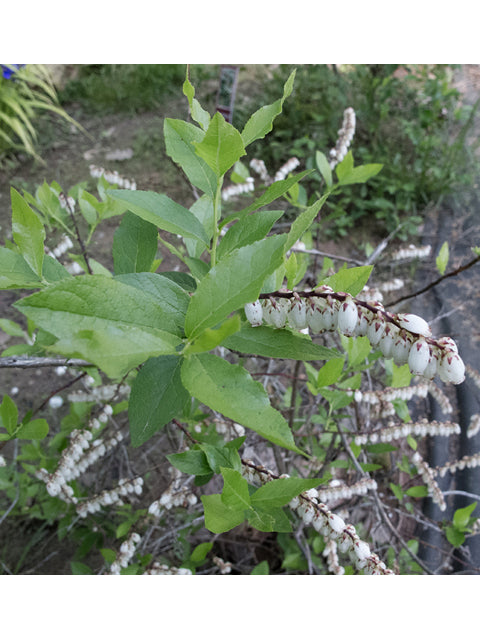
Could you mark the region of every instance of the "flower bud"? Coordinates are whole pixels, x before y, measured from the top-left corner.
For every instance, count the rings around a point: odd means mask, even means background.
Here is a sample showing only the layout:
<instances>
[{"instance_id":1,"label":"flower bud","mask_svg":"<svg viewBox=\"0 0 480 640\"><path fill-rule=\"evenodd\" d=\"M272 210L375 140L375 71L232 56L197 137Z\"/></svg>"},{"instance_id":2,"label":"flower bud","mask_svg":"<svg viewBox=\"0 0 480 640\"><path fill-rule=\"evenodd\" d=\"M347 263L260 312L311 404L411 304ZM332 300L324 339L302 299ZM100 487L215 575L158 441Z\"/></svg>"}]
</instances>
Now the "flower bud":
<instances>
[{"instance_id":1,"label":"flower bud","mask_svg":"<svg viewBox=\"0 0 480 640\"><path fill-rule=\"evenodd\" d=\"M459 384L463 382L465 378L465 366L459 355L453 352L446 350L441 359L438 366L438 373L443 382L449 382L455 384Z\"/></svg>"},{"instance_id":2,"label":"flower bud","mask_svg":"<svg viewBox=\"0 0 480 640\"><path fill-rule=\"evenodd\" d=\"M273 302L269 301L269 303L266 307L264 311L264 318L267 323L277 328L281 328L285 327L287 316L287 301L283 299L280 299Z\"/></svg>"},{"instance_id":3,"label":"flower bud","mask_svg":"<svg viewBox=\"0 0 480 640\"><path fill-rule=\"evenodd\" d=\"M425 337L431 337L432 332L427 322L422 318L414 314L399 314L395 317L401 327L413 333L421 335Z\"/></svg>"},{"instance_id":4,"label":"flower bud","mask_svg":"<svg viewBox=\"0 0 480 640\"><path fill-rule=\"evenodd\" d=\"M287 312L288 321L291 327L300 330L307 328L306 309L306 305L304 301L300 299L294 299L291 304L290 308Z\"/></svg>"},{"instance_id":5,"label":"flower bud","mask_svg":"<svg viewBox=\"0 0 480 640\"><path fill-rule=\"evenodd\" d=\"M245 304L244 308L247 319L253 327L262 325L262 321L263 313L261 304L259 300L252 303Z\"/></svg>"},{"instance_id":6,"label":"flower bud","mask_svg":"<svg viewBox=\"0 0 480 640\"><path fill-rule=\"evenodd\" d=\"M306 315L307 322L309 327L314 334L318 334L325 331L325 327L323 317L323 310L325 309L326 303L323 298L314 298L309 301L307 306Z\"/></svg>"},{"instance_id":7,"label":"flower bud","mask_svg":"<svg viewBox=\"0 0 480 640\"><path fill-rule=\"evenodd\" d=\"M392 351L392 357L394 361L397 366L401 366L407 363L412 343L411 342L405 330L400 330L399 336L394 345Z\"/></svg>"},{"instance_id":8,"label":"flower bud","mask_svg":"<svg viewBox=\"0 0 480 640\"><path fill-rule=\"evenodd\" d=\"M415 375L422 375L425 370L426 369L430 359L430 349L428 344L424 338L420 338L411 347L408 358L408 363L411 373Z\"/></svg>"},{"instance_id":9,"label":"flower bud","mask_svg":"<svg viewBox=\"0 0 480 640\"><path fill-rule=\"evenodd\" d=\"M369 324L367 331L367 336L372 346L376 347L379 343L385 331L387 324L385 320L382 316L375 316Z\"/></svg>"},{"instance_id":10,"label":"flower bud","mask_svg":"<svg viewBox=\"0 0 480 640\"><path fill-rule=\"evenodd\" d=\"M340 306L337 319L338 329L340 332L347 336L351 336L355 335L355 331L358 320L358 312L357 307L352 297L348 295L345 300Z\"/></svg>"}]
</instances>

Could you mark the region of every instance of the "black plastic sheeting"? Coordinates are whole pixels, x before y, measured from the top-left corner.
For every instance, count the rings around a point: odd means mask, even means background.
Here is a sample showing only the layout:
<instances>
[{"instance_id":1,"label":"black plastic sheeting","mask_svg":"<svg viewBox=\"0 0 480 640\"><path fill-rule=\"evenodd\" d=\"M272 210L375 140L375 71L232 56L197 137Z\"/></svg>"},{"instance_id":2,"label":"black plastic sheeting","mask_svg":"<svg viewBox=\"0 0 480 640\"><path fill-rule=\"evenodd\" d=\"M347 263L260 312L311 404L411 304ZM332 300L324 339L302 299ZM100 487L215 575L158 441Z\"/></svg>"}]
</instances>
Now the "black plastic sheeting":
<instances>
[{"instance_id":1,"label":"black plastic sheeting","mask_svg":"<svg viewBox=\"0 0 480 640\"><path fill-rule=\"evenodd\" d=\"M424 294L411 300L410 310L430 321L434 337L449 336L456 341L461 357L465 363L480 371L480 262L454 277L449 277ZM416 289L420 289L438 278L439 274L432 267L440 249L446 240L449 244L450 258L446 269L447 273L471 261L475 256L470 247L480 246L480 198L473 193L466 208L453 201L430 213L426 219L423 236L423 244L431 244L432 252L428 267L419 268L416 275ZM435 400L431 399L429 418L433 420L454 420L460 424L462 431L456 438L432 437L428 439L428 455L426 459L430 466L442 466L447 462L480 452L480 433L472 438L467 438L466 433L472 415L480 412L480 390L467 375L466 380L460 385L444 385L438 378L434 379L449 398L454 408L454 415L444 415ZM418 555L433 572L440 573L457 573L480 574L480 535L469 537L463 547L465 551L456 550L452 559L450 554L452 547L443 533L430 526L418 526L417 534L421 542ZM480 467L446 474L444 478L436 478L442 491L465 492L480 496ZM473 504L475 498L455 493L446 496L447 510L442 512L430 498L425 500L423 512L426 516L438 522L447 521L451 522L456 509ZM472 516L480 518L480 499ZM445 567L445 560L450 557L449 564Z\"/></svg>"}]
</instances>

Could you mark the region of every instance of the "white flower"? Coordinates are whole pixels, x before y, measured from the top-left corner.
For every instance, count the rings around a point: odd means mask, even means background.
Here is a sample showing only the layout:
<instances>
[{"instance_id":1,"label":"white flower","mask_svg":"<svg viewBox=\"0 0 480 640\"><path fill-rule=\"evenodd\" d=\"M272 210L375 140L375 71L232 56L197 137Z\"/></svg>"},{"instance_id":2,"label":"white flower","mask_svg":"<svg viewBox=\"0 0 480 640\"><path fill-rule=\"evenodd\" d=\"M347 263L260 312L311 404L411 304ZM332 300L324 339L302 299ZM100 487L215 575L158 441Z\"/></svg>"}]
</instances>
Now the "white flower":
<instances>
[{"instance_id":1,"label":"white flower","mask_svg":"<svg viewBox=\"0 0 480 640\"><path fill-rule=\"evenodd\" d=\"M419 334L425 337L432 337L432 332L427 322L422 318L414 314L406 314L398 314L396 318L401 327L413 333Z\"/></svg>"},{"instance_id":2,"label":"white flower","mask_svg":"<svg viewBox=\"0 0 480 640\"><path fill-rule=\"evenodd\" d=\"M405 331L401 330L398 338L394 344L392 351L392 357L394 361L397 366L401 366L407 363L412 343L410 341Z\"/></svg>"},{"instance_id":3,"label":"white flower","mask_svg":"<svg viewBox=\"0 0 480 640\"><path fill-rule=\"evenodd\" d=\"M355 331L358 320L358 312L357 307L351 296L347 296L344 302L340 306L337 319L338 329L340 332L347 336L351 336L355 335Z\"/></svg>"},{"instance_id":4,"label":"white flower","mask_svg":"<svg viewBox=\"0 0 480 640\"><path fill-rule=\"evenodd\" d=\"M463 382L465 378L465 366L461 358L455 352L445 351L438 365L438 372L441 379L445 382L450 382L454 384L459 384Z\"/></svg>"},{"instance_id":5,"label":"white flower","mask_svg":"<svg viewBox=\"0 0 480 640\"><path fill-rule=\"evenodd\" d=\"M411 373L415 375L422 375L425 370L426 369L430 359L430 349L428 344L424 338L420 338L411 347L408 358L408 363Z\"/></svg>"},{"instance_id":6,"label":"white flower","mask_svg":"<svg viewBox=\"0 0 480 640\"><path fill-rule=\"evenodd\" d=\"M281 328L285 327L287 316L287 303L284 299L280 299L272 303L268 301L268 306L266 306L264 313L264 318L267 323L272 325L276 328Z\"/></svg>"},{"instance_id":7,"label":"white flower","mask_svg":"<svg viewBox=\"0 0 480 640\"><path fill-rule=\"evenodd\" d=\"M379 344L382 337L385 331L387 325L385 319L381 316L375 316L369 324L367 331L367 336L370 342L373 346L377 346Z\"/></svg>"},{"instance_id":8,"label":"white flower","mask_svg":"<svg viewBox=\"0 0 480 640\"><path fill-rule=\"evenodd\" d=\"M353 549L355 554L359 560L366 560L371 554L370 548L368 544L360 540L359 540L354 543Z\"/></svg>"},{"instance_id":9,"label":"white flower","mask_svg":"<svg viewBox=\"0 0 480 640\"><path fill-rule=\"evenodd\" d=\"M325 328L322 310L325 308L326 302L321 298L314 298L316 299L311 299L307 307L306 313L306 317L308 325L311 330L314 334L322 333L325 329Z\"/></svg>"},{"instance_id":10,"label":"white flower","mask_svg":"<svg viewBox=\"0 0 480 640\"><path fill-rule=\"evenodd\" d=\"M287 313L288 320L290 324L293 328L301 330L307 328L306 309L306 305L304 301L300 299L293 300L290 308Z\"/></svg>"},{"instance_id":11,"label":"white flower","mask_svg":"<svg viewBox=\"0 0 480 640\"><path fill-rule=\"evenodd\" d=\"M262 321L263 313L261 303L257 300L256 302L250 303L245 304L244 308L247 319L253 327L262 325Z\"/></svg>"},{"instance_id":12,"label":"white flower","mask_svg":"<svg viewBox=\"0 0 480 640\"><path fill-rule=\"evenodd\" d=\"M328 518L328 524L331 530L331 537L339 537L345 528L345 523L342 518L341 519L338 515L331 513Z\"/></svg>"}]
</instances>

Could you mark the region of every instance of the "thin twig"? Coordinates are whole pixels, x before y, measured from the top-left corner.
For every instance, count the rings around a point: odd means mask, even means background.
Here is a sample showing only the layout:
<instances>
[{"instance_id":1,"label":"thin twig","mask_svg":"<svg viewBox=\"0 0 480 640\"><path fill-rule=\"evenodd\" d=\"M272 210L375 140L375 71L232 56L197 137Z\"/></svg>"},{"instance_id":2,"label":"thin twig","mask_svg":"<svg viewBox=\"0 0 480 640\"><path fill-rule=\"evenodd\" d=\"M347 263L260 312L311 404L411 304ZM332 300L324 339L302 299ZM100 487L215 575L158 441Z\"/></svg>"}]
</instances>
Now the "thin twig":
<instances>
[{"instance_id":1,"label":"thin twig","mask_svg":"<svg viewBox=\"0 0 480 640\"><path fill-rule=\"evenodd\" d=\"M66 366L69 367L91 367L96 366L91 363L80 359L70 359L50 357L15 356L9 356L0 358L0 368L27 368L50 367Z\"/></svg>"}]
</instances>

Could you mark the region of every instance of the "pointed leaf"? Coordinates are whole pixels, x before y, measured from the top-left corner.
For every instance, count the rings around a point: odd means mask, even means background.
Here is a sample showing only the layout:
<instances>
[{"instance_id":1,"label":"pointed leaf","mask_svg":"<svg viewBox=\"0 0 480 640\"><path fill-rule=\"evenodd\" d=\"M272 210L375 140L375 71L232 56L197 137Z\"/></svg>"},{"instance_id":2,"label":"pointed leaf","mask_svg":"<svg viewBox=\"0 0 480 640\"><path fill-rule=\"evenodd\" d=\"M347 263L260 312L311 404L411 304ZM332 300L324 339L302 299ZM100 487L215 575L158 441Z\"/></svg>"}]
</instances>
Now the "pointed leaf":
<instances>
[{"instance_id":1,"label":"pointed leaf","mask_svg":"<svg viewBox=\"0 0 480 640\"><path fill-rule=\"evenodd\" d=\"M251 244L259 240L264 238L271 229L274 223L283 215L284 211L263 211L263 210L244 217L230 227L223 238L218 248L217 255L218 259L237 248Z\"/></svg>"},{"instance_id":2,"label":"pointed leaf","mask_svg":"<svg viewBox=\"0 0 480 640\"><path fill-rule=\"evenodd\" d=\"M322 479L314 478L309 479L295 478L282 478L268 482L253 493L251 497L252 506L259 507L267 509L277 507L281 507L289 503L292 499L308 489L314 488L322 483Z\"/></svg>"},{"instance_id":3,"label":"pointed leaf","mask_svg":"<svg viewBox=\"0 0 480 640\"><path fill-rule=\"evenodd\" d=\"M224 486L221 494L223 503L229 507L237 510L250 508L250 499L247 480L243 478L240 472L230 468L223 467L220 469L224 482Z\"/></svg>"},{"instance_id":4,"label":"pointed leaf","mask_svg":"<svg viewBox=\"0 0 480 640\"><path fill-rule=\"evenodd\" d=\"M196 152L208 165L214 172L218 179L224 175L242 156L246 154L241 135L230 123L226 122L223 116L217 111L211 120L208 128L202 141L195 143Z\"/></svg>"},{"instance_id":5,"label":"pointed leaf","mask_svg":"<svg viewBox=\"0 0 480 640\"><path fill-rule=\"evenodd\" d=\"M11 187L12 215L12 228L13 240L20 250L23 257L34 273L40 278L42 277L42 266L45 253L44 251L45 229L39 217L15 189Z\"/></svg>"},{"instance_id":6,"label":"pointed leaf","mask_svg":"<svg viewBox=\"0 0 480 640\"><path fill-rule=\"evenodd\" d=\"M195 398L212 409L253 430L263 437L272 442L291 450L299 451L294 442L292 434L287 423L281 414L270 405L269 397L262 385L258 382L253 380L248 372L242 367L238 365L233 365L212 354L201 354L186 358L182 366L182 380L184 385Z\"/></svg>"},{"instance_id":7,"label":"pointed leaf","mask_svg":"<svg viewBox=\"0 0 480 640\"><path fill-rule=\"evenodd\" d=\"M211 495L203 495L201 498L204 508L205 520L205 527L210 531L217 534L226 532L241 524L245 519L244 510L236 510L225 505L220 494L213 494Z\"/></svg>"},{"instance_id":8,"label":"pointed leaf","mask_svg":"<svg viewBox=\"0 0 480 640\"><path fill-rule=\"evenodd\" d=\"M277 268L283 262L283 248L285 241L285 235L278 235L269 237L236 250L225 257L210 270L201 281L192 297L186 314L185 329L188 338L195 338L206 329L211 327L222 321L232 312L240 308L246 303L257 299L265 278Z\"/></svg>"},{"instance_id":9,"label":"pointed leaf","mask_svg":"<svg viewBox=\"0 0 480 640\"><path fill-rule=\"evenodd\" d=\"M181 365L181 358L172 355L153 358L148 360L137 375L132 385L128 411L132 446L137 447L149 440L156 432L181 413L190 396L183 386L180 375Z\"/></svg>"},{"instance_id":10,"label":"pointed leaf","mask_svg":"<svg viewBox=\"0 0 480 640\"><path fill-rule=\"evenodd\" d=\"M156 254L158 246L158 230L156 226L127 211L124 215L120 224L114 233L112 250L114 266L114 270L116 274L141 272L149 271Z\"/></svg>"}]
</instances>

